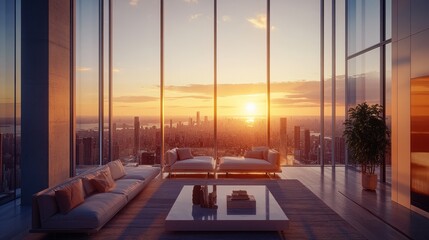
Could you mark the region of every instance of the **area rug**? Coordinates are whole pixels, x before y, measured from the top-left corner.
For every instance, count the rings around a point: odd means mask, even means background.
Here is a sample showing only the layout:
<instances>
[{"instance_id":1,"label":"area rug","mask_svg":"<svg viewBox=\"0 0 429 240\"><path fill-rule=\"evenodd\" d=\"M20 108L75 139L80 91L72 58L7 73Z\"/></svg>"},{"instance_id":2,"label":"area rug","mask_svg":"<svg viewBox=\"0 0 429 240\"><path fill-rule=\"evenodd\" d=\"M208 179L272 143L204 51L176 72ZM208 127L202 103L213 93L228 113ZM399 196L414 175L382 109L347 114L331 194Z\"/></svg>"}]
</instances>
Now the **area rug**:
<instances>
[{"instance_id":1,"label":"area rug","mask_svg":"<svg viewBox=\"0 0 429 240\"><path fill-rule=\"evenodd\" d=\"M201 239L207 240L214 239L229 239L233 240L242 239L360 239L365 238L325 204L298 180L265 180L259 179L255 180L201 179L192 179L188 180L178 179L160 179L154 181L97 233L89 235L57 235L53 238L84 239ZM266 185L290 220L289 229L281 232L167 232L164 227L166 217L177 196L180 192L183 185L193 185L195 184L218 184L241 185ZM50 238L48 235L43 238Z\"/></svg>"}]
</instances>

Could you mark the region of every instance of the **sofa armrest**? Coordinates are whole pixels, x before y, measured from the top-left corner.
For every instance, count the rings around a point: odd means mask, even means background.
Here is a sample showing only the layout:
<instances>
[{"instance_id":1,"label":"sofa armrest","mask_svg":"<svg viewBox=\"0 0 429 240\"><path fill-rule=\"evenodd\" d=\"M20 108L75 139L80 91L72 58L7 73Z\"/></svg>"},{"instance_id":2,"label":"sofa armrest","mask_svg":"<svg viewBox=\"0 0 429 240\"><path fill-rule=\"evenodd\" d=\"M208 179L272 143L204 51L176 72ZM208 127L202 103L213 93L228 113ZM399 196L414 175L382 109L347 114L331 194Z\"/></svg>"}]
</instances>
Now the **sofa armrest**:
<instances>
[{"instance_id":1,"label":"sofa armrest","mask_svg":"<svg viewBox=\"0 0 429 240\"><path fill-rule=\"evenodd\" d=\"M276 167L280 167L280 153L275 150L271 149L269 151L268 149L268 154L267 161L276 166Z\"/></svg>"}]
</instances>

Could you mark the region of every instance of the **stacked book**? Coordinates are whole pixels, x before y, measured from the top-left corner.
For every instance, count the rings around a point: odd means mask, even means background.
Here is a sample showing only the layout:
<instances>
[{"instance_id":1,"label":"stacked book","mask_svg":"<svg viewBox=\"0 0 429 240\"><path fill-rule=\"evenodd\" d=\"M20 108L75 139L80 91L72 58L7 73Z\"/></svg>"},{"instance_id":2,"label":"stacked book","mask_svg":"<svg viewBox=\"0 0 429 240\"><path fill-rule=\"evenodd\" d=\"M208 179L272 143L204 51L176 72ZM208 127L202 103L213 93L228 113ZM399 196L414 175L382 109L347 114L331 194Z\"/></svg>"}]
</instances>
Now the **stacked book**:
<instances>
[{"instance_id":1,"label":"stacked book","mask_svg":"<svg viewBox=\"0 0 429 240\"><path fill-rule=\"evenodd\" d=\"M227 195L227 208L236 208L241 209L256 208L256 203L255 199L253 195L248 195L246 190L233 190L232 194L231 195Z\"/></svg>"}]
</instances>

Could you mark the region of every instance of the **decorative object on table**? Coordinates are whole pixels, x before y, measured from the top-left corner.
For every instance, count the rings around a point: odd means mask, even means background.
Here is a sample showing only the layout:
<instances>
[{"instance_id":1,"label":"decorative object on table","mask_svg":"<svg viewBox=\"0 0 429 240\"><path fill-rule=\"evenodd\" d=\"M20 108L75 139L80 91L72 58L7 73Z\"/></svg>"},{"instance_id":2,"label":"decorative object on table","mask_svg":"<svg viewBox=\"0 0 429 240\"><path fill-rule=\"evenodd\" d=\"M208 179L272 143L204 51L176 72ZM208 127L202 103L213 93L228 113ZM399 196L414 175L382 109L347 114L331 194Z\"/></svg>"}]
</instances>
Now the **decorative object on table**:
<instances>
[{"instance_id":1,"label":"decorative object on table","mask_svg":"<svg viewBox=\"0 0 429 240\"><path fill-rule=\"evenodd\" d=\"M193 188L192 198L192 202L194 205L198 205L200 204L202 200L201 197L202 199L201 185L194 185Z\"/></svg>"},{"instance_id":2,"label":"decorative object on table","mask_svg":"<svg viewBox=\"0 0 429 240\"><path fill-rule=\"evenodd\" d=\"M237 209L251 209L256 208L256 201L254 196L253 195L249 195L246 190L233 190L231 195L227 195L227 208L230 209L232 208Z\"/></svg>"},{"instance_id":3,"label":"decorative object on table","mask_svg":"<svg viewBox=\"0 0 429 240\"><path fill-rule=\"evenodd\" d=\"M362 185L364 189L371 190L375 190L377 186L377 176L375 172L376 167L382 164L387 150L390 145L390 132L387 126L383 115L384 111L383 106L377 104L373 105L369 105L365 102L359 104L355 107L348 110L348 119L344 122L345 128L343 135L346 139L349 151L353 161L361 166L362 172Z\"/></svg>"},{"instance_id":4,"label":"decorative object on table","mask_svg":"<svg viewBox=\"0 0 429 240\"><path fill-rule=\"evenodd\" d=\"M218 206L216 205L217 201L216 185L213 185L213 192L209 193L208 190L208 186L206 185L194 185L193 189L192 202L195 205L199 205L203 208L210 208L217 209Z\"/></svg>"}]
</instances>

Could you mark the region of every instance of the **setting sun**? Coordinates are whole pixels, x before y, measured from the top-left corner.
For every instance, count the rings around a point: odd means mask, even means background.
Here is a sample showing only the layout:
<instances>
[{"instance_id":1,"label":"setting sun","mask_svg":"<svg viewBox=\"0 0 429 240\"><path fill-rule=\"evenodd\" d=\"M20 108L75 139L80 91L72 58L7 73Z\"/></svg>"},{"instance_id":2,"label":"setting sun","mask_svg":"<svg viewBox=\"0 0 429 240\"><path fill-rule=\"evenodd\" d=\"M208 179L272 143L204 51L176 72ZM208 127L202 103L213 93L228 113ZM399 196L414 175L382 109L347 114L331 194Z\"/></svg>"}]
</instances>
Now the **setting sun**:
<instances>
[{"instance_id":1,"label":"setting sun","mask_svg":"<svg viewBox=\"0 0 429 240\"><path fill-rule=\"evenodd\" d=\"M250 102L248 102L247 104L246 102L245 110L246 108L246 113L249 115L254 115L256 112L256 105L254 103Z\"/></svg>"}]
</instances>

